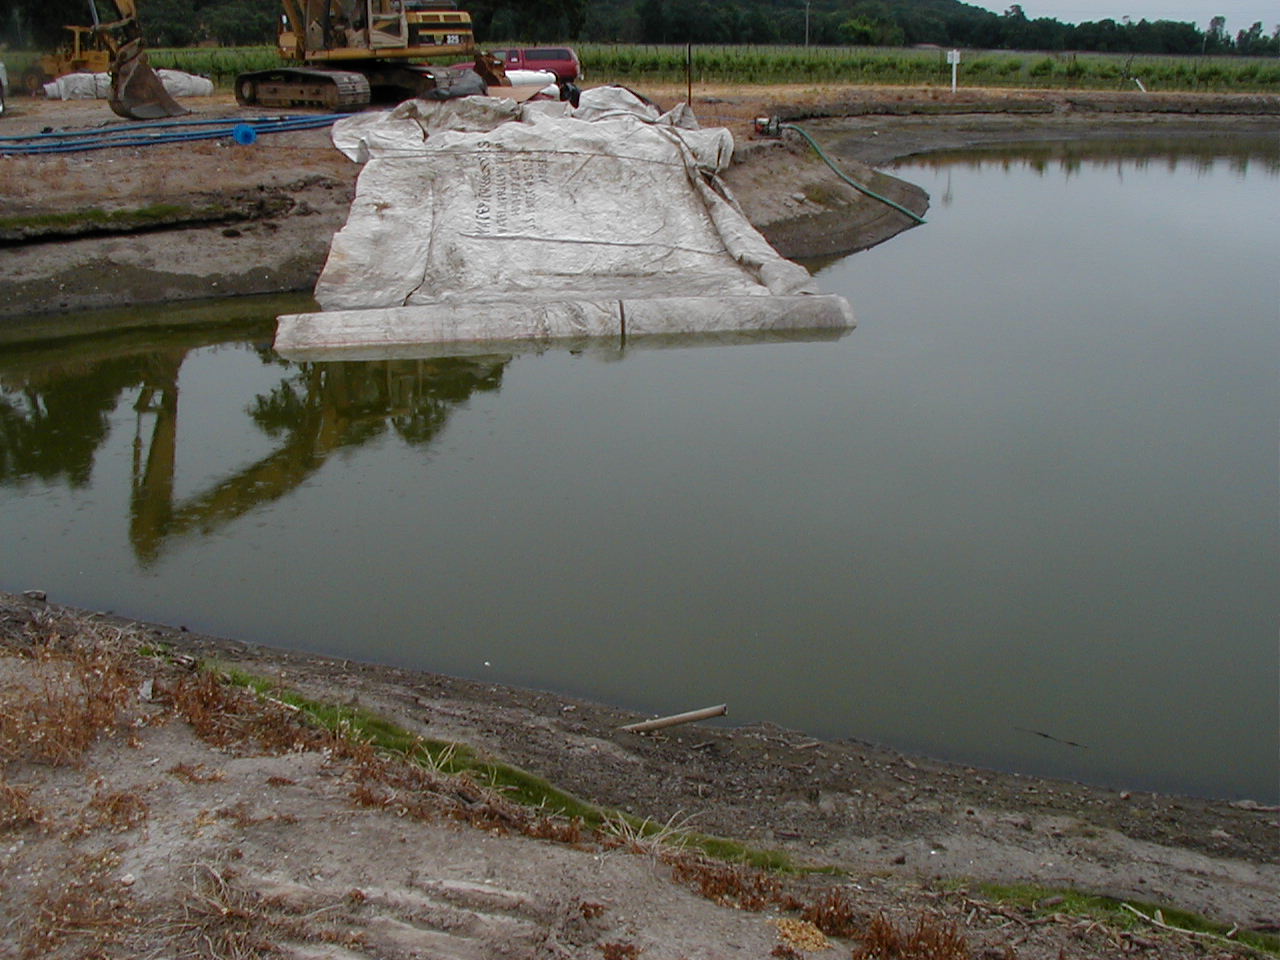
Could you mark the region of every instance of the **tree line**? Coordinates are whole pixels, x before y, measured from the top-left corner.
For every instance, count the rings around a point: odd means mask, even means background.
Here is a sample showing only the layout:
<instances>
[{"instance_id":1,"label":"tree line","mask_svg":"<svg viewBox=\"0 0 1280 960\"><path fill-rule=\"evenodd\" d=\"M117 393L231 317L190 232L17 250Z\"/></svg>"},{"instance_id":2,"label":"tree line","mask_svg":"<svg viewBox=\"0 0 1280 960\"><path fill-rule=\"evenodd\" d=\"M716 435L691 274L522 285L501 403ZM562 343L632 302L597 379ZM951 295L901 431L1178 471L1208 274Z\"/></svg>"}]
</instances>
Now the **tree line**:
<instances>
[{"instance_id":1,"label":"tree line","mask_svg":"<svg viewBox=\"0 0 1280 960\"><path fill-rule=\"evenodd\" d=\"M477 39L641 43L861 45L902 46L926 44L984 49L1065 50L1154 54L1192 54L1280 56L1280 26L1258 22L1231 35L1222 16L1213 17L1204 31L1192 22L1119 18L1073 24L1046 17L1030 19L1016 2L1000 14L957 0L463 0L458 4L472 15ZM148 43L154 46L189 46L206 40L228 45L272 43L279 20L280 0L137 0ZM117 18L111 0L10 0L8 12L0 13L0 42L17 48L46 47L65 40L64 24L89 22L89 3L96 3L102 22Z\"/></svg>"},{"instance_id":2,"label":"tree line","mask_svg":"<svg viewBox=\"0 0 1280 960\"><path fill-rule=\"evenodd\" d=\"M1065 50L1154 54L1223 54L1280 55L1280 26L1256 23L1232 36L1227 30L1225 17L1213 16L1207 31L1190 22L1122 18L1072 24L1045 17L1030 19L1016 2L1001 14L955 0L732 0L633 0L629 3L590 0L581 38L593 41L723 44L731 43L902 46L926 44L982 49Z\"/></svg>"}]
</instances>

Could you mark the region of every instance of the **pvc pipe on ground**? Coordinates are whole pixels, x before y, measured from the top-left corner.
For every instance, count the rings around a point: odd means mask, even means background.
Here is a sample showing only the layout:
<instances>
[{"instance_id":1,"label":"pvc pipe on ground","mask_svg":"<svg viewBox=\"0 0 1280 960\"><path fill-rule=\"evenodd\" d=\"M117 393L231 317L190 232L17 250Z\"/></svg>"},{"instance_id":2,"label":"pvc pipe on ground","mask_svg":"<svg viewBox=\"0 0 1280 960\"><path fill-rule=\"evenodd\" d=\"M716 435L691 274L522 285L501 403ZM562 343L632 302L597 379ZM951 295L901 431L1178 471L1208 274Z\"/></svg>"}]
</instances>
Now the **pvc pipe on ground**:
<instances>
[{"instance_id":1,"label":"pvc pipe on ground","mask_svg":"<svg viewBox=\"0 0 1280 960\"><path fill-rule=\"evenodd\" d=\"M640 733L721 716L727 714L727 703L719 705L626 725L618 728L623 731Z\"/></svg>"}]
</instances>

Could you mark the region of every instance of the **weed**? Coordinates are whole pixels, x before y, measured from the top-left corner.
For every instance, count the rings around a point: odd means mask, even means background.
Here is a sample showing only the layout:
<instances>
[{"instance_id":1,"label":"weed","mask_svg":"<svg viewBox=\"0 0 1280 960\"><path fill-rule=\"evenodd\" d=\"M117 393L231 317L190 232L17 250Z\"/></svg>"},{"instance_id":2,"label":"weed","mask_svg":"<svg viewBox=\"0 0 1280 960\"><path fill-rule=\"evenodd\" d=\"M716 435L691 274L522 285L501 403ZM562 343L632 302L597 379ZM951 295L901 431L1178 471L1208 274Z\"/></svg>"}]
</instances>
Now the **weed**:
<instances>
[{"instance_id":1,"label":"weed","mask_svg":"<svg viewBox=\"0 0 1280 960\"><path fill-rule=\"evenodd\" d=\"M8 784L0 777L0 831L11 830L31 825L43 824L45 817L41 810L32 803L29 789Z\"/></svg>"},{"instance_id":2,"label":"weed","mask_svg":"<svg viewBox=\"0 0 1280 960\"><path fill-rule=\"evenodd\" d=\"M333 737L305 724L288 705L278 702L259 702L252 692L227 682L219 673L206 669L180 679L170 694L171 707L191 725L198 736L217 747L256 745L268 753L280 753L308 748L321 749L333 746Z\"/></svg>"},{"instance_id":3,"label":"weed","mask_svg":"<svg viewBox=\"0 0 1280 960\"><path fill-rule=\"evenodd\" d=\"M660 825L646 818L639 822L620 813L605 816L601 829L607 845L621 847L632 853L656 856L661 852L683 850L689 839L682 831L691 818L685 817L677 825L676 820L680 815L678 811L664 823Z\"/></svg>"},{"instance_id":4,"label":"weed","mask_svg":"<svg viewBox=\"0 0 1280 960\"><path fill-rule=\"evenodd\" d=\"M298 817L288 813L275 813L264 816L255 816L248 801L243 799L235 803L219 809L215 811L215 815L220 819L231 821L234 825L242 829L264 823L275 823L292 824L298 822Z\"/></svg>"},{"instance_id":5,"label":"weed","mask_svg":"<svg viewBox=\"0 0 1280 960\"><path fill-rule=\"evenodd\" d=\"M591 840L591 835L581 818L564 818L556 816L540 816L532 818L522 832L527 836L536 839L543 839L572 846L580 846Z\"/></svg>"},{"instance_id":6,"label":"weed","mask_svg":"<svg viewBox=\"0 0 1280 960\"><path fill-rule=\"evenodd\" d=\"M221 770L209 770L204 763L191 764L185 763L179 763L168 769L167 773L189 783L199 783L220 782L226 780L226 773Z\"/></svg>"},{"instance_id":7,"label":"weed","mask_svg":"<svg viewBox=\"0 0 1280 960\"><path fill-rule=\"evenodd\" d=\"M971 954L965 941L954 924L925 914L918 917L913 929L900 928L882 914L878 914L857 937L861 944L853 952L853 960L969 960Z\"/></svg>"},{"instance_id":8,"label":"weed","mask_svg":"<svg viewBox=\"0 0 1280 960\"><path fill-rule=\"evenodd\" d=\"M119 865L119 858L111 852L84 856L71 863L52 885L37 892L35 898L35 922L24 928L22 941L25 955L37 956L70 941L84 939L95 947L119 941L126 930L139 922L127 890L111 874Z\"/></svg>"},{"instance_id":9,"label":"weed","mask_svg":"<svg viewBox=\"0 0 1280 960\"><path fill-rule=\"evenodd\" d=\"M840 937L850 937L856 935L864 921L864 917L841 890L833 889L815 903L807 905L801 912L802 919L811 923L825 934Z\"/></svg>"},{"instance_id":10,"label":"weed","mask_svg":"<svg viewBox=\"0 0 1280 960\"><path fill-rule=\"evenodd\" d=\"M639 957L641 950L632 944L618 942L604 943L599 947L605 960L634 960Z\"/></svg>"},{"instance_id":11,"label":"weed","mask_svg":"<svg viewBox=\"0 0 1280 960\"><path fill-rule=\"evenodd\" d=\"M0 763L20 760L57 766L79 763L87 749L101 735L110 735L123 725L123 709L134 700L136 678L122 656L115 652L81 647L67 651L36 648L32 655L38 662L38 687L9 688L0 699Z\"/></svg>"},{"instance_id":12,"label":"weed","mask_svg":"<svg viewBox=\"0 0 1280 960\"><path fill-rule=\"evenodd\" d=\"M149 809L145 800L135 792L125 791L112 791L104 793L98 790L90 801L89 807L97 813L97 823L118 832L123 832L143 824L149 816Z\"/></svg>"},{"instance_id":13,"label":"weed","mask_svg":"<svg viewBox=\"0 0 1280 960\"><path fill-rule=\"evenodd\" d=\"M1040 887L1032 885L987 885L980 888L985 895L997 901L1015 904L1036 914L1061 913L1098 920L1115 929L1126 931L1163 926L1188 935L1238 943L1265 954L1280 956L1280 935L1239 929L1215 922L1188 911L1133 900L1123 901L1110 897L1086 893L1078 890Z\"/></svg>"},{"instance_id":14,"label":"weed","mask_svg":"<svg viewBox=\"0 0 1280 960\"><path fill-rule=\"evenodd\" d=\"M195 870L191 885L182 905L184 915L173 923L174 930L188 942L199 944L201 956L231 960L250 960L277 951L270 935L279 932L279 923L268 912L260 895L237 884L231 872L220 872L212 866L200 865Z\"/></svg>"},{"instance_id":15,"label":"weed","mask_svg":"<svg viewBox=\"0 0 1280 960\"><path fill-rule=\"evenodd\" d=\"M703 857L684 855L671 862L673 879L690 887L706 898L720 904L753 911L761 911L774 904L790 910L800 904L784 892L781 882L775 877L743 864L731 864L712 861Z\"/></svg>"}]
</instances>

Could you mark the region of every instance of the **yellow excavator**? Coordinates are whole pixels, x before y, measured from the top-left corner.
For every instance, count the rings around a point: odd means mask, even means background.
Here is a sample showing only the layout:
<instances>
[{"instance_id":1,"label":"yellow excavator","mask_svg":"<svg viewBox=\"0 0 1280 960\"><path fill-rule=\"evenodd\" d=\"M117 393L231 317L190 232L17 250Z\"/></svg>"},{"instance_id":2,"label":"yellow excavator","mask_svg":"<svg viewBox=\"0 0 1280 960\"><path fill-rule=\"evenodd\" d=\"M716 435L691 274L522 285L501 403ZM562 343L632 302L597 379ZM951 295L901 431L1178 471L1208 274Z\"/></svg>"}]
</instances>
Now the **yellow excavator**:
<instances>
[{"instance_id":1,"label":"yellow excavator","mask_svg":"<svg viewBox=\"0 0 1280 960\"><path fill-rule=\"evenodd\" d=\"M92 26L67 25L72 38L59 49L43 56L23 74L22 82L28 93L38 96L44 83L70 73L110 73L109 104L114 112L125 118L145 120L189 114L166 92L157 74L150 67L143 47L135 0L112 0L119 20L105 24L100 21L96 4L88 0Z\"/></svg>"},{"instance_id":2,"label":"yellow excavator","mask_svg":"<svg viewBox=\"0 0 1280 960\"><path fill-rule=\"evenodd\" d=\"M450 0L282 0L283 22L277 45L285 67L241 74L236 80L236 96L240 105L287 106L316 106L335 111L356 110L374 100L395 102L412 97L435 99L485 92L486 85L507 85L501 63L476 51L470 15ZM449 66L452 61L473 61L475 67L463 71Z\"/></svg>"},{"instance_id":3,"label":"yellow excavator","mask_svg":"<svg viewBox=\"0 0 1280 960\"><path fill-rule=\"evenodd\" d=\"M147 120L184 115L190 113L173 99L149 64L143 48L142 32L138 21L136 0L112 0L119 19L110 23L100 23L96 3L88 1L93 26L66 26L73 39L62 48L43 57L23 75L24 84L32 95L39 93L42 84L65 74L85 72L110 74L109 105L116 114L127 119Z\"/></svg>"}]
</instances>

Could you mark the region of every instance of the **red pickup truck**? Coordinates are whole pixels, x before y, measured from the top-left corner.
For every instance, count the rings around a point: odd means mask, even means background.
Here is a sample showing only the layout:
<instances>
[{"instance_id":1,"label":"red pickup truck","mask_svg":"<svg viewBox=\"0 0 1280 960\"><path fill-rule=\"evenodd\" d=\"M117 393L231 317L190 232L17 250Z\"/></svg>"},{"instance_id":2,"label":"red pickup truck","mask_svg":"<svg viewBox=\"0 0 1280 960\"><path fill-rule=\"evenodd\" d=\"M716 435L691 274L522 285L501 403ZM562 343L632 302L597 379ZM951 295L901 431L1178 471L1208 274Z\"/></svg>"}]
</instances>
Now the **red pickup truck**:
<instances>
[{"instance_id":1,"label":"red pickup truck","mask_svg":"<svg viewBox=\"0 0 1280 960\"><path fill-rule=\"evenodd\" d=\"M554 72L559 82L576 82L582 78L583 72L576 52L570 47L531 47L529 48L516 48L494 49L491 54L503 61L505 68L509 70L538 70Z\"/></svg>"}]
</instances>

